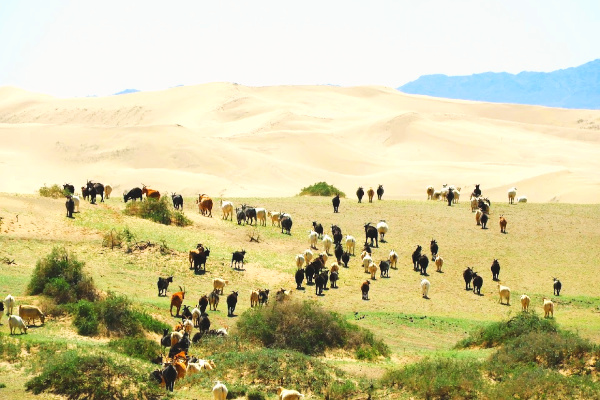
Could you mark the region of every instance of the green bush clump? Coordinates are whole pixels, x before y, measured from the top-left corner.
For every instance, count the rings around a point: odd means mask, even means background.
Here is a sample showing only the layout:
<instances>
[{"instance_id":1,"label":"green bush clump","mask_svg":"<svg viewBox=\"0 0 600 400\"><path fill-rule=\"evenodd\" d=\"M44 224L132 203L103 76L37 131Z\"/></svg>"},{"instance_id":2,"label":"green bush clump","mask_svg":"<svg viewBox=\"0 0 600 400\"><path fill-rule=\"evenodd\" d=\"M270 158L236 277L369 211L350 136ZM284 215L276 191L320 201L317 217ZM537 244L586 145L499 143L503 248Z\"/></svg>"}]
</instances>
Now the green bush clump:
<instances>
[{"instance_id":1,"label":"green bush clump","mask_svg":"<svg viewBox=\"0 0 600 400\"><path fill-rule=\"evenodd\" d=\"M164 391L157 385L152 385L147 376L147 370L133 367L130 361L124 363L116 361L104 354L81 354L76 350L69 350L45 362L41 374L27 381L25 385L26 389L37 395L45 392L65 396L70 399L114 399L125 400L146 399L150 400L163 398Z\"/></svg>"},{"instance_id":2,"label":"green bush clump","mask_svg":"<svg viewBox=\"0 0 600 400\"><path fill-rule=\"evenodd\" d=\"M83 299L94 301L97 297L97 292L92 278L86 275L83 271L84 263L77 260L74 254L68 253L66 249L62 247L55 247L45 259L38 260L27 289L28 294L32 295L43 294L53 298L59 304L63 304L72 302Z\"/></svg>"},{"instance_id":3,"label":"green bush clump","mask_svg":"<svg viewBox=\"0 0 600 400\"><path fill-rule=\"evenodd\" d=\"M319 182L312 185L302 188L299 194L301 196L307 195L310 196L334 196L338 193L341 198L345 197L345 193L341 191L332 185L330 185L325 182Z\"/></svg>"},{"instance_id":4,"label":"green bush clump","mask_svg":"<svg viewBox=\"0 0 600 400\"><path fill-rule=\"evenodd\" d=\"M553 319L540 318L535 312L521 312L511 319L491 324L473 333L468 337L457 344L456 348L464 348L472 346L480 346L488 348L496 346L507 342L522 335L532 332L545 332L554 333L558 332L558 327Z\"/></svg>"},{"instance_id":5,"label":"green bush clump","mask_svg":"<svg viewBox=\"0 0 600 400\"><path fill-rule=\"evenodd\" d=\"M161 347L157 341L144 338L124 337L125 338L114 339L109 342L108 346L117 351L126 355L146 361L151 361L161 354Z\"/></svg>"},{"instance_id":6,"label":"green bush clump","mask_svg":"<svg viewBox=\"0 0 600 400\"><path fill-rule=\"evenodd\" d=\"M0 335L0 359L5 361L12 362L16 362L20 358L22 351L22 342L6 335ZM29 350L29 346L27 343L27 350Z\"/></svg>"},{"instance_id":7,"label":"green bush clump","mask_svg":"<svg viewBox=\"0 0 600 400\"><path fill-rule=\"evenodd\" d=\"M186 226L191 225L193 222L180 211L172 209L172 205L169 201L167 197L162 197L158 200L150 198L145 201L133 202L128 202L124 211L126 215L136 216L141 218L148 219L155 222L167 225Z\"/></svg>"},{"instance_id":8,"label":"green bush clump","mask_svg":"<svg viewBox=\"0 0 600 400\"><path fill-rule=\"evenodd\" d=\"M360 355L369 359L389 355L389 348L381 341L376 340L370 332L349 323L338 314L324 310L316 302L304 301L306 302L289 301L282 303L275 303L267 307L248 310L241 315L237 325L240 336L252 340L257 340L267 347L295 350L310 355L320 354L327 349L343 348L356 351L361 348Z\"/></svg>"},{"instance_id":9,"label":"green bush clump","mask_svg":"<svg viewBox=\"0 0 600 400\"><path fill-rule=\"evenodd\" d=\"M76 304L75 311L75 318L73 322L74 326L77 328L78 334L87 336L99 334L100 321L97 308L94 303L86 300L81 300Z\"/></svg>"},{"instance_id":10,"label":"green bush clump","mask_svg":"<svg viewBox=\"0 0 600 400\"><path fill-rule=\"evenodd\" d=\"M63 188L56 184L51 185L53 186L47 187L45 183L44 186L38 189L38 192L40 196L45 197L50 197L55 199L63 197L66 197L69 193L63 189Z\"/></svg>"}]
</instances>

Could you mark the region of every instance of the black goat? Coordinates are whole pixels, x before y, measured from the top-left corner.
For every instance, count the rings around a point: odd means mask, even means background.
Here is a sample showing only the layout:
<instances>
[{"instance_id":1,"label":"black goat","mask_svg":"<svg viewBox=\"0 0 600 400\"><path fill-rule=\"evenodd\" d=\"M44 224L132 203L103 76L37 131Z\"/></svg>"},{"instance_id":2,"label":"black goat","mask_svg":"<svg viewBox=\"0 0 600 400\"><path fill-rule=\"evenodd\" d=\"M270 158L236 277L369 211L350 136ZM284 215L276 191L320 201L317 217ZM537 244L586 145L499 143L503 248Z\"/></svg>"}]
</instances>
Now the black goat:
<instances>
[{"instance_id":1,"label":"black goat","mask_svg":"<svg viewBox=\"0 0 600 400\"><path fill-rule=\"evenodd\" d=\"M170 347L171 345L171 334L169 331L169 329L163 329L163 335L160 341L161 346L166 347Z\"/></svg>"},{"instance_id":2,"label":"black goat","mask_svg":"<svg viewBox=\"0 0 600 400\"><path fill-rule=\"evenodd\" d=\"M169 391L173 392L174 388L174 384L178 374L176 369L173 365L169 363L165 367L162 371L162 376L165 382L165 386L167 391Z\"/></svg>"},{"instance_id":3,"label":"black goat","mask_svg":"<svg viewBox=\"0 0 600 400\"><path fill-rule=\"evenodd\" d=\"M87 181L86 186L88 190L88 192L91 198L91 203L94 204L96 203L96 195L100 195L101 197L101 202L104 202L104 185L100 183L94 183L90 181Z\"/></svg>"},{"instance_id":4,"label":"black goat","mask_svg":"<svg viewBox=\"0 0 600 400\"><path fill-rule=\"evenodd\" d=\"M557 278L553 278L554 283L553 285L554 291L554 295L559 296L560 296L560 292L562 288L562 286L561 282Z\"/></svg>"},{"instance_id":5,"label":"black goat","mask_svg":"<svg viewBox=\"0 0 600 400\"><path fill-rule=\"evenodd\" d=\"M412 254L412 258L414 272L419 270L419 266L418 262L421 256L422 247L419 245L417 245L416 249Z\"/></svg>"},{"instance_id":6,"label":"black goat","mask_svg":"<svg viewBox=\"0 0 600 400\"><path fill-rule=\"evenodd\" d=\"M265 289L263 290L259 290L259 300L258 298L259 304L261 306L268 303L269 295L269 289Z\"/></svg>"},{"instance_id":7,"label":"black goat","mask_svg":"<svg viewBox=\"0 0 600 400\"><path fill-rule=\"evenodd\" d=\"M209 301L207 295L203 295L199 300L198 307L202 315L206 314L205 311L209 304Z\"/></svg>"},{"instance_id":8,"label":"black goat","mask_svg":"<svg viewBox=\"0 0 600 400\"><path fill-rule=\"evenodd\" d=\"M198 273L200 269L206 271L206 264L207 258L210 254L210 249L207 247L203 252L199 253L193 253L192 251L193 257L193 267L195 271L195 273Z\"/></svg>"},{"instance_id":9,"label":"black goat","mask_svg":"<svg viewBox=\"0 0 600 400\"><path fill-rule=\"evenodd\" d=\"M312 222L313 228L313 230L317 233L319 238L322 238L324 231L322 224L318 223L315 221Z\"/></svg>"},{"instance_id":10,"label":"black goat","mask_svg":"<svg viewBox=\"0 0 600 400\"><path fill-rule=\"evenodd\" d=\"M483 284L483 278L480 276L475 272L473 272L473 281L472 279L473 285L473 293L475 293L479 295L481 295L480 291Z\"/></svg>"},{"instance_id":11,"label":"black goat","mask_svg":"<svg viewBox=\"0 0 600 400\"><path fill-rule=\"evenodd\" d=\"M291 235L291 230L293 222L291 218L292 217L286 214L282 213L281 212L280 218L281 230L282 228L281 233L284 233L284 229L288 235Z\"/></svg>"},{"instance_id":12,"label":"black goat","mask_svg":"<svg viewBox=\"0 0 600 400\"><path fill-rule=\"evenodd\" d=\"M363 187L359 187L356 193L356 194L358 198L358 203L361 203L362 201L363 195L364 197L364 192Z\"/></svg>"},{"instance_id":13,"label":"black goat","mask_svg":"<svg viewBox=\"0 0 600 400\"><path fill-rule=\"evenodd\" d=\"M67 196L67 199L65 204L67 212L66 211L66 216L69 218L73 218L74 208L75 210L75 205L74 201L71 196Z\"/></svg>"},{"instance_id":14,"label":"black goat","mask_svg":"<svg viewBox=\"0 0 600 400\"><path fill-rule=\"evenodd\" d=\"M339 211L340 199L339 194L336 194L336 196L332 198L332 203L334 211L334 213L338 213Z\"/></svg>"},{"instance_id":15,"label":"black goat","mask_svg":"<svg viewBox=\"0 0 600 400\"><path fill-rule=\"evenodd\" d=\"M452 188L449 188L446 198L448 202L448 206L452 206L452 205L455 195Z\"/></svg>"},{"instance_id":16,"label":"black goat","mask_svg":"<svg viewBox=\"0 0 600 400\"><path fill-rule=\"evenodd\" d=\"M480 197L482 193L480 189L480 184L476 184L471 196L474 197Z\"/></svg>"},{"instance_id":17,"label":"black goat","mask_svg":"<svg viewBox=\"0 0 600 400\"><path fill-rule=\"evenodd\" d=\"M341 239L342 241L343 235L340 227L336 225L332 225L331 228L333 240L334 244L341 244Z\"/></svg>"},{"instance_id":18,"label":"black goat","mask_svg":"<svg viewBox=\"0 0 600 400\"><path fill-rule=\"evenodd\" d=\"M244 204L243 206L242 204L242 210L244 211L246 218L246 223L252 225L252 221L254 220L255 225L256 223L257 217L256 213L256 209L252 207L250 207Z\"/></svg>"},{"instance_id":19,"label":"black goat","mask_svg":"<svg viewBox=\"0 0 600 400\"><path fill-rule=\"evenodd\" d=\"M428 257L424 254L422 254L419 259L418 262L420 269L421 276L422 275L427 276L427 270L429 261Z\"/></svg>"},{"instance_id":20,"label":"black goat","mask_svg":"<svg viewBox=\"0 0 600 400\"><path fill-rule=\"evenodd\" d=\"M209 318L208 315L204 314L200 319L199 325L199 329L201 333L207 332L210 328L211 323Z\"/></svg>"},{"instance_id":21,"label":"black goat","mask_svg":"<svg viewBox=\"0 0 600 400\"><path fill-rule=\"evenodd\" d=\"M317 296L323 294L323 290L326 288L328 277L327 271L324 271L315 275L315 293Z\"/></svg>"},{"instance_id":22,"label":"black goat","mask_svg":"<svg viewBox=\"0 0 600 400\"><path fill-rule=\"evenodd\" d=\"M370 281L368 280L364 281L361 286L362 298L364 300L369 300L368 294L369 292Z\"/></svg>"},{"instance_id":23,"label":"black goat","mask_svg":"<svg viewBox=\"0 0 600 400\"><path fill-rule=\"evenodd\" d=\"M74 185L70 184L63 184L63 191L71 195L72 195L76 192L75 191Z\"/></svg>"},{"instance_id":24,"label":"black goat","mask_svg":"<svg viewBox=\"0 0 600 400\"><path fill-rule=\"evenodd\" d=\"M243 251L237 251L232 254L231 268L234 264L234 261L236 266L235 268L238 269L239 264L241 261L241 266L243 270L244 262L244 257L246 253L245 250L241 250Z\"/></svg>"},{"instance_id":25,"label":"black goat","mask_svg":"<svg viewBox=\"0 0 600 400\"><path fill-rule=\"evenodd\" d=\"M157 282L158 294L159 297L164 296L166 296L166 294L169 284L173 282L173 276L172 276L165 278L159 277Z\"/></svg>"},{"instance_id":26,"label":"black goat","mask_svg":"<svg viewBox=\"0 0 600 400\"><path fill-rule=\"evenodd\" d=\"M227 301L228 316L234 316L234 313L236 306L238 298L238 292L236 291L232 291L232 293L227 296L226 303Z\"/></svg>"},{"instance_id":27,"label":"black goat","mask_svg":"<svg viewBox=\"0 0 600 400\"><path fill-rule=\"evenodd\" d=\"M243 220L244 224L246 223L246 215L244 211L238 208L236 208L236 212L237 222L239 226Z\"/></svg>"},{"instance_id":28,"label":"black goat","mask_svg":"<svg viewBox=\"0 0 600 400\"><path fill-rule=\"evenodd\" d=\"M384 193L383 185L382 187L381 183L378 187L377 192L378 200L382 200L382 197Z\"/></svg>"},{"instance_id":29,"label":"black goat","mask_svg":"<svg viewBox=\"0 0 600 400\"><path fill-rule=\"evenodd\" d=\"M379 267L380 271L380 277L385 277L389 278L390 261L380 261Z\"/></svg>"},{"instance_id":30,"label":"black goat","mask_svg":"<svg viewBox=\"0 0 600 400\"><path fill-rule=\"evenodd\" d=\"M493 281L498 281L499 279L500 265L497 259L494 259L492 264L491 266L491 270L493 277Z\"/></svg>"},{"instance_id":31,"label":"black goat","mask_svg":"<svg viewBox=\"0 0 600 400\"><path fill-rule=\"evenodd\" d=\"M339 279L339 275L337 271L334 271L330 273L329 279L331 283L331 288L338 288L337 283L337 282Z\"/></svg>"},{"instance_id":32,"label":"black goat","mask_svg":"<svg viewBox=\"0 0 600 400\"><path fill-rule=\"evenodd\" d=\"M125 203L129 200L133 200L134 201L138 198L141 202L143 198L143 193L141 188L137 187L123 193L124 204Z\"/></svg>"},{"instance_id":33,"label":"black goat","mask_svg":"<svg viewBox=\"0 0 600 400\"><path fill-rule=\"evenodd\" d=\"M341 244L342 243L337 243L335 246L334 254L338 263L340 263L344 252L344 250Z\"/></svg>"},{"instance_id":34,"label":"black goat","mask_svg":"<svg viewBox=\"0 0 600 400\"><path fill-rule=\"evenodd\" d=\"M489 218L487 214L484 211L483 213L480 220L482 229L487 229L486 226L487 223Z\"/></svg>"},{"instance_id":35,"label":"black goat","mask_svg":"<svg viewBox=\"0 0 600 400\"><path fill-rule=\"evenodd\" d=\"M348 263L350 259L350 253L346 252L344 252L342 256L342 261L344 265L344 267L348 268Z\"/></svg>"},{"instance_id":36,"label":"black goat","mask_svg":"<svg viewBox=\"0 0 600 400\"><path fill-rule=\"evenodd\" d=\"M373 246L373 241L375 241L375 247L378 247L378 233L377 228L371 225L371 223L368 223L364 225L365 235L365 243L368 243L369 238L370 240L370 245Z\"/></svg>"},{"instance_id":37,"label":"black goat","mask_svg":"<svg viewBox=\"0 0 600 400\"><path fill-rule=\"evenodd\" d=\"M295 274L295 280L297 285L297 289L301 289L302 288L302 284L305 276L305 271L302 267L301 269L298 269Z\"/></svg>"},{"instance_id":38,"label":"black goat","mask_svg":"<svg viewBox=\"0 0 600 400\"><path fill-rule=\"evenodd\" d=\"M435 259L438 253L439 249L439 247L436 241L437 240L432 239L430 245L430 250L432 254L432 256L431 261L435 261Z\"/></svg>"},{"instance_id":39,"label":"black goat","mask_svg":"<svg viewBox=\"0 0 600 400\"><path fill-rule=\"evenodd\" d=\"M473 278L474 272L472 268L468 267L463 272L463 277L466 285L466 289L464 290L471 290L471 282Z\"/></svg>"},{"instance_id":40,"label":"black goat","mask_svg":"<svg viewBox=\"0 0 600 400\"><path fill-rule=\"evenodd\" d=\"M174 208L178 210L183 210L183 199L182 195L173 193L171 195Z\"/></svg>"},{"instance_id":41,"label":"black goat","mask_svg":"<svg viewBox=\"0 0 600 400\"><path fill-rule=\"evenodd\" d=\"M192 319L192 313L189 306L188 305L184 305L182 306L183 310L181 312L181 317L184 322L187 319Z\"/></svg>"}]
</instances>

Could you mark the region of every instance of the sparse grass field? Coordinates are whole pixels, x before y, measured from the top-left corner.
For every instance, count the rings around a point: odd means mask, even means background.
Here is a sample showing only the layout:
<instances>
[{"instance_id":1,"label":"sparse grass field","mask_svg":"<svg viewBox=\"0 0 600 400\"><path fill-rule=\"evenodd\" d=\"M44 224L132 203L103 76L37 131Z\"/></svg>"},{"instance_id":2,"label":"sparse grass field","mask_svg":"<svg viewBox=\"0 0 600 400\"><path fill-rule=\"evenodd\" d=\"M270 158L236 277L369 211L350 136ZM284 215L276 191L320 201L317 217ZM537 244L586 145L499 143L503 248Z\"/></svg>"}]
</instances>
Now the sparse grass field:
<instances>
[{"instance_id":1,"label":"sparse grass field","mask_svg":"<svg viewBox=\"0 0 600 400\"><path fill-rule=\"evenodd\" d=\"M125 295L140 309L171 325L175 323L168 310L169 298L157 297L157 276L175 275L168 295L184 285L187 290L185 304L193 305L212 288L212 277L229 279L225 294L238 289L240 296L235 314L240 315L250 307L249 292L254 288L294 289L294 256L308 248L308 234L313 220L322 223L326 231L334 224L357 239L357 250L347 269L341 267L339 289L328 289L322 297L315 296L313 285L293 292L294 298L315 300L325 308L338 312L351 322L370 330L391 348L392 357L372 362L359 361L344 352L331 352L318 359L332 368L340 368L359 384L361 379L379 379L386 371L427 356L480 361L491 353L487 350L454 350L454 345L474 330L520 312L519 296L526 292L532 299L531 308L541 313L542 297L551 297L555 302L555 319L561 328L572 330L594 343L600 343L600 275L596 270L600 255L600 205L550 204L526 204L510 205L494 201L488 230L479 229L466 201L449 208L443 202L387 200L358 204L355 198L342 199L339 214L334 214L329 197L263 198L228 199L238 205L243 203L292 214L292 236L285 235L268 220L266 227L238 226L236 221L222 221L217 199L212 219L200 216L192 198L185 198L184 214L194 222L188 227L167 226L123 214L124 204L118 196L95 206L82 201L81 212L72 220L65 218L64 201L36 196L0 194L0 214L3 218L0 234L0 295L13 294L19 304L46 303L43 298L24 295L37 260L48 255L54 246L60 245L75 253L99 289ZM391 269L389 279L377 277L372 283L368 301L361 300L360 283L369 277L359 264L359 255L364 239L363 223L376 222L385 219L390 228L384 243L374 250L373 258L377 263L393 249L401 256L397 270ZM32 328L20 340L31 346L31 354L49 345L112 352L108 345L109 338L79 337L68 316L48 320L43 327ZM444 262L443 273L437 273L431 261L428 271L431 287L428 300L421 299L419 284L422 277L412 269L411 254L418 243L428 255L431 238L437 239ZM24 383L32 374L22 355L17 362L0 364L1 398L35 398L24 390ZM126 228L135 236L135 241L154 242L157 246L141 251L126 252L126 245L112 249L102 246L103 236L112 229L119 232ZM208 379L189 380L184 383L185 390L176 390L175 398L207 398L211 381L226 375L217 368ZM195 275L189 268L187 252L200 242L211 249L205 274ZM491 278L490 266L495 257L501 264L500 281L512 289L511 306L499 305L495 282ZM482 297L465 290L462 272L467 266L474 267L484 278ZM236 316L228 319L224 297L217 312L209 313L213 327L230 326L235 333ZM246 249L246 261L243 271L230 268L231 252ZM563 290L560 297L552 296L552 276L562 280ZM508 219L507 234L501 234L497 220L501 213ZM248 235L256 229L260 236L260 243L250 242ZM191 352L202 357L211 350L201 346ZM0 331L3 339L9 334L5 316ZM254 377L247 387L259 387L263 377ZM401 393L387 393L380 398L403 398ZM148 372L155 367L148 363Z\"/></svg>"}]
</instances>

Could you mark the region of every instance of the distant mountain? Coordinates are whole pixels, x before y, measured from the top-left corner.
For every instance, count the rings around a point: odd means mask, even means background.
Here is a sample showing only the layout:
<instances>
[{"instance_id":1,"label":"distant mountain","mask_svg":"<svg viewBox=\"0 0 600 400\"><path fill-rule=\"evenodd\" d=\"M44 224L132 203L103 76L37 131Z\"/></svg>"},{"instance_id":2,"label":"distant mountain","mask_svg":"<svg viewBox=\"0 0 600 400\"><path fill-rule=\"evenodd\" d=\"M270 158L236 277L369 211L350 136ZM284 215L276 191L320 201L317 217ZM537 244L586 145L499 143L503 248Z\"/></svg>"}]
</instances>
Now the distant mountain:
<instances>
[{"instance_id":1,"label":"distant mountain","mask_svg":"<svg viewBox=\"0 0 600 400\"><path fill-rule=\"evenodd\" d=\"M403 93L427 95L437 97L468 100L548 106L553 107L580 109L600 109L600 58L577 67L568 68L547 73L541 72L522 72L516 75L507 73L484 73L467 76L448 76L439 74L423 76L398 88Z\"/></svg>"},{"instance_id":2,"label":"distant mountain","mask_svg":"<svg viewBox=\"0 0 600 400\"><path fill-rule=\"evenodd\" d=\"M126 89L122 91L114 94L115 95L119 95L133 93L140 92L140 90L134 89Z\"/></svg>"}]
</instances>

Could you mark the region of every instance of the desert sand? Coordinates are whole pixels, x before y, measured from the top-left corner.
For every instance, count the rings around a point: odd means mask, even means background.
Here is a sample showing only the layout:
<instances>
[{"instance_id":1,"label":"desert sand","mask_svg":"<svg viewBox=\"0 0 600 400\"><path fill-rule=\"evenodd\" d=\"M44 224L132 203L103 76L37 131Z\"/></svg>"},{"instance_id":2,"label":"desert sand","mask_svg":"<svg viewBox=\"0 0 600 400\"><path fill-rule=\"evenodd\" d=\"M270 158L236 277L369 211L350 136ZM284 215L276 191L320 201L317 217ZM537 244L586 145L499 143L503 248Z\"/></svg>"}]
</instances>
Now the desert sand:
<instances>
[{"instance_id":1,"label":"desert sand","mask_svg":"<svg viewBox=\"0 0 600 400\"><path fill-rule=\"evenodd\" d=\"M301 188L325 180L353 197L357 187L384 185L386 199L426 199L425 189L429 184L439 189L443 183L461 186L464 200L477 182L491 200L506 201L508 188L514 186L532 202L597 203L600 198L600 110L569 110L544 107L451 100L404 94L386 87L288 86L268 87L247 87L225 82L98 98L56 98L9 87L0 88L0 192L33 193L43 185L71 183L80 188L88 179L112 185L116 193L143 183L158 190L193 195L204 192L216 198L295 196Z\"/></svg>"}]
</instances>

